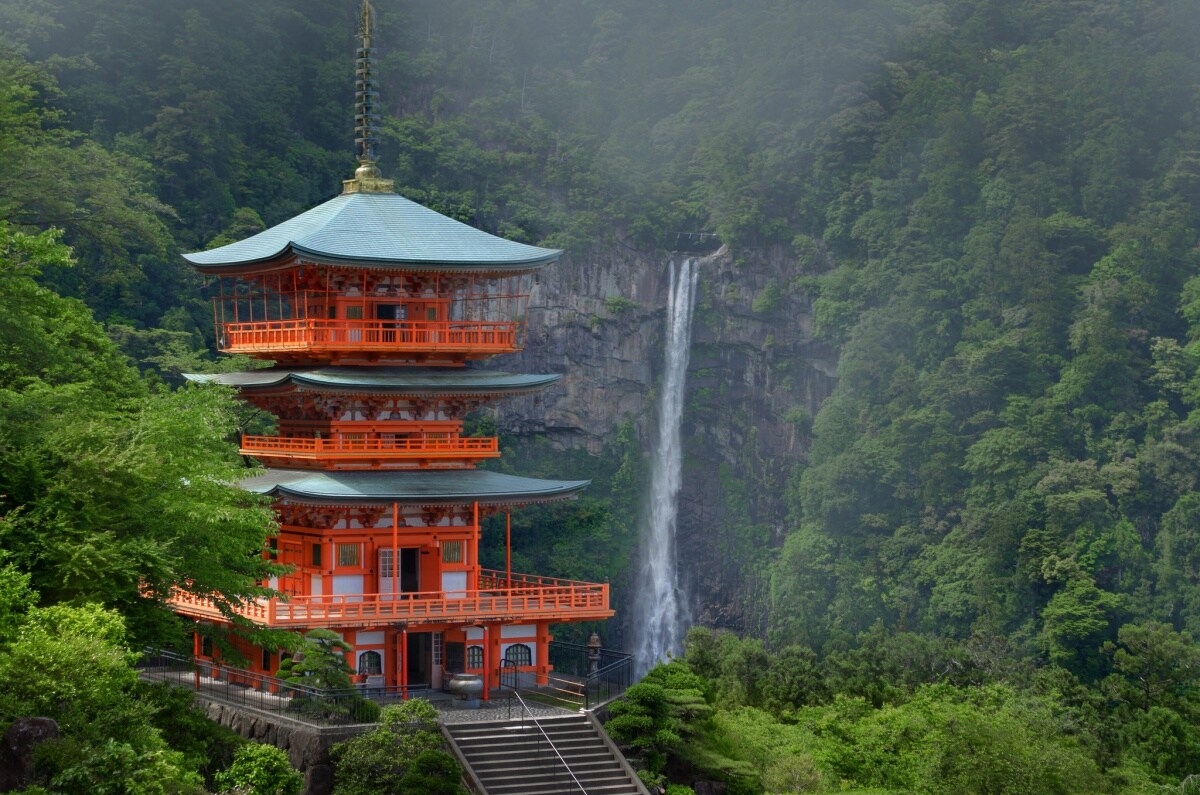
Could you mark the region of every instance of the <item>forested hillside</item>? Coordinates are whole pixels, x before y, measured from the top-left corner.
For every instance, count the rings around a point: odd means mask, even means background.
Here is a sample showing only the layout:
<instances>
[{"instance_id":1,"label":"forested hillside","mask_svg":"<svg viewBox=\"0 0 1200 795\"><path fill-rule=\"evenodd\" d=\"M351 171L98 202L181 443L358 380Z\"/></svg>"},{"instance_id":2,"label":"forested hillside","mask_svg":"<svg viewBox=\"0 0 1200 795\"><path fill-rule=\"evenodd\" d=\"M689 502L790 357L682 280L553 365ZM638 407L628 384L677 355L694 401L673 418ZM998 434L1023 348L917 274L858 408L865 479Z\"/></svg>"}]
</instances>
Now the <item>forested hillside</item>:
<instances>
[{"instance_id":1,"label":"forested hillside","mask_svg":"<svg viewBox=\"0 0 1200 795\"><path fill-rule=\"evenodd\" d=\"M593 315L551 314L593 345L631 337L649 360L659 305L653 270L686 232L714 232L727 249L702 279L697 352L685 416L694 510L684 528L697 612L747 636L697 634L684 660L659 673L640 702L664 733L621 732L675 781L720 777L736 792L1167 792L1200 764L1200 308L1200 6L1191 0L911 0L718 2L377 0L384 123L381 168L406 196L499 235L566 249L558 281L589 288ZM135 639L167 632L139 578L164 588L188 578L237 599L256 573L237 552L269 530L265 510L216 487L240 466L226 440L245 422L221 395L176 390L180 371L215 367L207 300L178 253L240 238L332 196L353 169L351 120L354 1L0 0L0 561L30 581L42 606L99 602L123 614ZM509 436L507 465L528 473L596 479L581 505L520 515L517 561L565 576L612 579L618 594L633 581L646 412L631 411L577 444ZM179 527L202 527L215 514L233 519L211 550L180 546ZM799 351L822 350L837 364L835 378L805 376ZM30 628L61 621L13 599ZM557 395L561 416L587 419L593 409ZM601 368L566 344L562 360L582 361L583 380ZM651 406L652 365L632 398ZM508 414L503 430L537 429Z\"/></svg>"}]
</instances>

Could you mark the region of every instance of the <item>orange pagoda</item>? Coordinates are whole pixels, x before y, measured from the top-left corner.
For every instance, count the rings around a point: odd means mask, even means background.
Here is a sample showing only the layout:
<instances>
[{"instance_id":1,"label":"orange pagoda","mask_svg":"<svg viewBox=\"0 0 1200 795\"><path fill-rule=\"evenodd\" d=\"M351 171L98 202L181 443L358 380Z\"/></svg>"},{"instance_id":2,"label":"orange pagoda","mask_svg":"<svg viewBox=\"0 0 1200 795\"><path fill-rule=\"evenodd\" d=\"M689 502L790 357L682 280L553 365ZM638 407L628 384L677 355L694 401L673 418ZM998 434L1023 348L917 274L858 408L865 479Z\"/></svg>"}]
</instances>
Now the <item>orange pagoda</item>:
<instances>
[{"instance_id":1,"label":"orange pagoda","mask_svg":"<svg viewBox=\"0 0 1200 795\"><path fill-rule=\"evenodd\" d=\"M481 461L499 457L497 438L464 435L464 415L503 397L535 393L559 378L485 370L479 362L522 349L525 310L534 273L557 260L561 252L501 239L441 215L396 194L375 166L369 5L364 5L358 68L359 167L338 197L240 242L185 256L192 266L216 279L214 310L219 350L274 361L269 369L188 378L235 386L243 399L279 418L276 435L242 437L241 451L266 465L266 473L242 482L243 488L273 497L281 529L265 552L292 569L270 585L283 595L247 604L238 612L264 626L296 630L330 628L352 647L347 662L370 684L410 689L443 687L453 673L479 673L490 689L498 686L502 659L545 685L552 623L610 618L608 585L513 573L510 552L504 570L483 569L479 556L482 519L523 505L569 499L588 482L532 479L476 468ZM199 622L228 622L212 602L177 592L172 609ZM240 649L255 673L272 675L280 664L280 655L248 647ZM198 658L212 660L213 649L196 634Z\"/></svg>"}]
</instances>

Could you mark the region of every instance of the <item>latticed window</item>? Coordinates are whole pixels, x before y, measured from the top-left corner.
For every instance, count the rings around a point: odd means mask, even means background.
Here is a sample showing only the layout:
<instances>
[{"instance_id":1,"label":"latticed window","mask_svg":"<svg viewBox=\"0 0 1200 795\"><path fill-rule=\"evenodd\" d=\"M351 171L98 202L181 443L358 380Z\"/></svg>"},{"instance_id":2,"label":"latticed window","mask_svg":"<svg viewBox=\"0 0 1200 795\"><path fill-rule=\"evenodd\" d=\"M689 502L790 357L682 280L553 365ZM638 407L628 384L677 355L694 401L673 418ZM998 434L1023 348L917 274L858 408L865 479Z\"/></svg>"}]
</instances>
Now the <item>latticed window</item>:
<instances>
[{"instance_id":1,"label":"latticed window","mask_svg":"<svg viewBox=\"0 0 1200 795\"><path fill-rule=\"evenodd\" d=\"M358 567L362 565L361 558L361 544L357 543L339 543L337 546L337 555L338 565L344 567Z\"/></svg>"},{"instance_id":2,"label":"latticed window","mask_svg":"<svg viewBox=\"0 0 1200 795\"><path fill-rule=\"evenodd\" d=\"M513 644L506 649L505 656L506 660L518 666L532 666L532 650L527 644Z\"/></svg>"},{"instance_id":3,"label":"latticed window","mask_svg":"<svg viewBox=\"0 0 1200 795\"><path fill-rule=\"evenodd\" d=\"M441 544L443 562L450 563L459 563L463 562L464 550L464 542L460 540L456 541L443 541Z\"/></svg>"},{"instance_id":4,"label":"latticed window","mask_svg":"<svg viewBox=\"0 0 1200 795\"><path fill-rule=\"evenodd\" d=\"M365 651L360 654L358 662L358 673L361 675L377 675L382 673L382 655L377 651Z\"/></svg>"},{"instance_id":5,"label":"latticed window","mask_svg":"<svg viewBox=\"0 0 1200 795\"><path fill-rule=\"evenodd\" d=\"M467 658L466 667L469 669L478 669L483 667L483 655L484 651L482 646L476 645L472 645L467 648Z\"/></svg>"}]
</instances>

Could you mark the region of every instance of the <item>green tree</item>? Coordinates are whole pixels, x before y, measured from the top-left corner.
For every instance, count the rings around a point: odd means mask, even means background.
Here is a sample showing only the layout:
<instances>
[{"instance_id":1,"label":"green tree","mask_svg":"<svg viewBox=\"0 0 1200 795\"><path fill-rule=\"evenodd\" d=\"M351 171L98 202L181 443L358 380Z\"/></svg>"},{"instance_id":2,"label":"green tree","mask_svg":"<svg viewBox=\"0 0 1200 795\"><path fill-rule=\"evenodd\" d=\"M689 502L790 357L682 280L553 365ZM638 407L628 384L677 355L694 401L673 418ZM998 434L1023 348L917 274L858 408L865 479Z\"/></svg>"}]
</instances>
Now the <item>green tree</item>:
<instances>
[{"instance_id":1,"label":"green tree","mask_svg":"<svg viewBox=\"0 0 1200 795\"><path fill-rule=\"evenodd\" d=\"M385 707L380 715L380 725L374 730L334 746L332 756L335 766L335 795L361 795L394 791L404 793L428 792L449 795L459 795L462 791L459 783L462 773L459 765L443 748L443 741L439 731L437 710L424 699L412 699L404 703Z\"/></svg>"},{"instance_id":2,"label":"green tree","mask_svg":"<svg viewBox=\"0 0 1200 795\"><path fill-rule=\"evenodd\" d=\"M226 791L240 795L298 795L304 785L304 777L292 767L285 752L271 745L256 743L247 743L238 750L230 768L216 776L216 783Z\"/></svg>"},{"instance_id":3,"label":"green tree","mask_svg":"<svg viewBox=\"0 0 1200 795\"><path fill-rule=\"evenodd\" d=\"M257 554L275 525L268 502L232 485L248 473L229 441L238 427L233 393L219 389L148 390L81 303L60 297L37 284L36 277L47 265L70 263L69 252L53 232L28 235L0 222L0 297L10 309L0 323L0 504L0 536L10 562L26 573L43 601L99 601L135 618L129 625L142 639L173 640L176 630L161 605L174 587L211 599L232 613L232 604L267 593L261 584L279 568Z\"/></svg>"},{"instance_id":4,"label":"green tree","mask_svg":"<svg viewBox=\"0 0 1200 795\"><path fill-rule=\"evenodd\" d=\"M202 792L200 775L190 768L182 754L168 748L159 731L150 724L154 708L139 697L133 653L129 650L123 617L98 605L33 607L21 621L15 637L0 648L0 679L6 683L0 698L0 725L25 716L50 717L58 723L62 736L38 746L36 761L37 782L55 793L91 791L108 795L152 795Z\"/></svg>"}]
</instances>

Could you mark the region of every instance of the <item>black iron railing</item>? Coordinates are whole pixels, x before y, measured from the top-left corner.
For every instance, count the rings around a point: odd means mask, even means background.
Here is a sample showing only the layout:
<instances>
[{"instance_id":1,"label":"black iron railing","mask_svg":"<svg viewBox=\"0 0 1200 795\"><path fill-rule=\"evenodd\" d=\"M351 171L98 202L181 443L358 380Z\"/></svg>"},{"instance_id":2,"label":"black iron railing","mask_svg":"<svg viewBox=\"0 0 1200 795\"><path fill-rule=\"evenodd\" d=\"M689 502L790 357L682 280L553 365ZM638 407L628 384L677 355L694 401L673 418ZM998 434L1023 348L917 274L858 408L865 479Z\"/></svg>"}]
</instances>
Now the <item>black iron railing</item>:
<instances>
[{"instance_id":1,"label":"black iron railing","mask_svg":"<svg viewBox=\"0 0 1200 795\"><path fill-rule=\"evenodd\" d=\"M552 641L549 645L549 660L557 675L570 677L578 683L586 709L606 702L624 693L634 682L633 656L624 652L559 641Z\"/></svg>"},{"instance_id":2,"label":"black iron railing","mask_svg":"<svg viewBox=\"0 0 1200 795\"><path fill-rule=\"evenodd\" d=\"M192 658L172 652L155 650L145 652L137 665L143 678L193 689L212 700L278 714L288 718L318 725L342 725L376 722L382 704L399 702L415 689L390 686L362 686L343 689L321 689L295 684L282 679Z\"/></svg>"}]
</instances>

